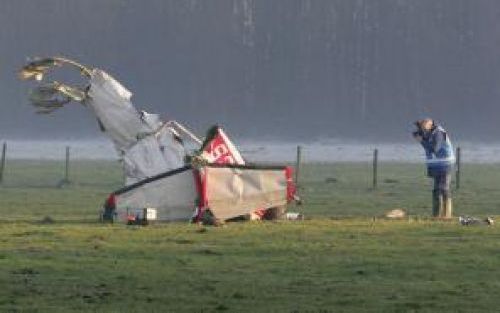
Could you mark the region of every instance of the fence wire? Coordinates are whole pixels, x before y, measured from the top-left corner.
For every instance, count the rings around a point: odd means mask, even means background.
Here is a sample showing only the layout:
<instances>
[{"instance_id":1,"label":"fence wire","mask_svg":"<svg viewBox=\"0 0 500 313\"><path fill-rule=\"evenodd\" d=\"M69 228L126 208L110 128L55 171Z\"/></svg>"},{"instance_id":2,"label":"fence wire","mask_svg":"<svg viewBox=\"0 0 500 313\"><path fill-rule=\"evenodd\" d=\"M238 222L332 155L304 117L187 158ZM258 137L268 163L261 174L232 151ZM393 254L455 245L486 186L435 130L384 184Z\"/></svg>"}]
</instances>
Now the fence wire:
<instances>
[{"instance_id":1,"label":"fence wire","mask_svg":"<svg viewBox=\"0 0 500 313\"><path fill-rule=\"evenodd\" d=\"M409 215L424 216L431 214L431 180L427 177L423 159L419 162L405 162L392 160L384 156L386 150L377 148L377 153L371 148L365 148L362 154L369 157L351 162L332 154L330 160L321 155L321 161L313 154L318 152L303 145L297 154L297 145L288 149L289 156L283 162L295 166L299 163L298 176L299 194L303 200L302 206L291 206L289 210L302 212L306 217L319 218L356 217L374 217L383 216L386 211L394 209L404 209ZM95 219L107 195L123 185L123 176L120 164L115 155L106 154L106 158L87 159L88 152L70 146L69 160L66 159L66 145L42 148L51 151L60 158L48 158L40 157L43 151L33 152L32 158L16 157L16 147L7 145L6 157L1 175L2 179L0 187L0 212L4 219L36 219L48 216L62 220L83 219ZM461 165L460 189L456 190L455 175L453 185L455 215L461 214L496 215L500 207L500 188L496 187L500 181L500 164L467 162ZM259 153L258 149L251 150L247 149L246 154L249 159ZM468 153L462 149L464 155ZM377 162L373 162L376 155Z\"/></svg>"}]
</instances>

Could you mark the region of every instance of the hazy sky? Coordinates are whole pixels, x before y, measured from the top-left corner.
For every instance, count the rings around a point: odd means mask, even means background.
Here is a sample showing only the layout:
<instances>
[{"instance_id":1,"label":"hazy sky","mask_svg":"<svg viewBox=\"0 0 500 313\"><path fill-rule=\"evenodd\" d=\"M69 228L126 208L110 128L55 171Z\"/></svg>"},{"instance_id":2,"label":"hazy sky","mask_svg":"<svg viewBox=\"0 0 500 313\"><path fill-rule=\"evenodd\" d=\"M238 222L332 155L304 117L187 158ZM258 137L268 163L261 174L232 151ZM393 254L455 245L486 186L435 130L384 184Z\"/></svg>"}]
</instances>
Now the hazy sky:
<instances>
[{"instance_id":1,"label":"hazy sky","mask_svg":"<svg viewBox=\"0 0 500 313\"><path fill-rule=\"evenodd\" d=\"M88 111L76 104L48 116L35 115L27 100L28 84L16 80L15 72L28 56L64 55L108 71L133 92L136 106L185 123L201 134L210 124L219 123L236 137L297 139L337 137L365 140L406 140L409 124L418 117L433 116L442 121L456 138L489 140L497 137L499 105L500 1L490 0L156 0L0 0L0 139L19 137L70 138L99 137L96 122Z\"/></svg>"}]
</instances>

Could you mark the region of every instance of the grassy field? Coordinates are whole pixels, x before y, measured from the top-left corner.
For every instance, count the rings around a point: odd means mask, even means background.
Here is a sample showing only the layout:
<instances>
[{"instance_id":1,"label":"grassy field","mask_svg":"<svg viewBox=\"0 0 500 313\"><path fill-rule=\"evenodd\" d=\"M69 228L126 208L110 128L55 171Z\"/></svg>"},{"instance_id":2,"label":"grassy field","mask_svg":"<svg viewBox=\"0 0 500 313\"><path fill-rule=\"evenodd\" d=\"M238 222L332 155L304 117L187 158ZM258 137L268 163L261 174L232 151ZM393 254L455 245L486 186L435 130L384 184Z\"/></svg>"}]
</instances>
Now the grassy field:
<instances>
[{"instance_id":1,"label":"grassy field","mask_svg":"<svg viewBox=\"0 0 500 313\"><path fill-rule=\"evenodd\" d=\"M421 165L381 164L379 189L371 190L371 169L369 164L308 164L303 167L300 184L304 205L290 210L299 210L312 219L299 222L277 222L233 223L217 228L178 223L155 225L143 228L120 225L102 225L96 222L99 209L106 195L122 183L121 172L115 163L83 161L72 164L71 173L72 184L63 188L56 187L63 175L63 164L59 162L9 161L3 185L0 189L0 312L403 312L495 312L500 301L496 296L500 287L500 227L462 227L455 222L430 221L430 184ZM498 214L500 202L500 165L466 165L463 171L462 188L455 193L455 213L482 216ZM411 217L400 221L390 221L379 218L385 211L394 208L405 208ZM49 216L52 223L42 222Z\"/></svg>"}]
</instances>

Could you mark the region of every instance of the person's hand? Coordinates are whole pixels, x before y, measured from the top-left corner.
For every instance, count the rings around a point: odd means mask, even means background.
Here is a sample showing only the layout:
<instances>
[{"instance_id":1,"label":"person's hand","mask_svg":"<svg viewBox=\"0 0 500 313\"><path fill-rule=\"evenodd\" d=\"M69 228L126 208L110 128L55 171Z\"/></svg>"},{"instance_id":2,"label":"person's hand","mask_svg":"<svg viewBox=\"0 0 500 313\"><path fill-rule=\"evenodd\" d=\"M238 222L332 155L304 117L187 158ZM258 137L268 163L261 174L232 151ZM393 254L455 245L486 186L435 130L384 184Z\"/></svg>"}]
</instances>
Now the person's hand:
<instances>
[{"instance_id":1,"label":"person's hand","mask_svg":"<svg viewBox=\"0 0 500 313\"><path fill-rule=\"evenodd\" d=\"M422 134L420 133L422 132L417 131L413 133L413 136L416 141L421 142L422 142L423 138Z\"/></svg>"}]
</instances>

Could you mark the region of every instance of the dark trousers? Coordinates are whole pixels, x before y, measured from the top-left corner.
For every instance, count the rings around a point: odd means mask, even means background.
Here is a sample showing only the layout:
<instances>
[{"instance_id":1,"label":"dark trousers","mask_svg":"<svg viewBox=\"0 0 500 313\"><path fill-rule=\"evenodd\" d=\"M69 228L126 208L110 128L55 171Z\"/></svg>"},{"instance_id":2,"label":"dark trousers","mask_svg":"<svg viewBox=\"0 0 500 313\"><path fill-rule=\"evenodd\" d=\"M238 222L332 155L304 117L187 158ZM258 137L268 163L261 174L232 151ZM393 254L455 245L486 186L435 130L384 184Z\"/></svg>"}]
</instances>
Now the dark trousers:
<instances>
[{"instance_id":1,"label":"dark trousers","mask_svg":"<svg viewBox=\"0 0 500 313\"><path fill-rule=\"evenodd\" d=\"M452 205L450 188L451 180L451 171L440 171L438 172L432 173L431 177L434 179L433 198L433 202L432 213L434 217L451 218L452 216Z\"/></svg>"},{"instance_id":2,"label":"dark trousers","mask_svg":"<svg viewBox=\"0 0 500 313\"><path fill-rule=\"evenodd\" d=\"M434 179L434 185L433 190L434 192L444 196L449 197L451 193L450 191L451 179L451 172L447 171L443 172L432 173L431 177Z\"/></svg>"}]
</instances>

